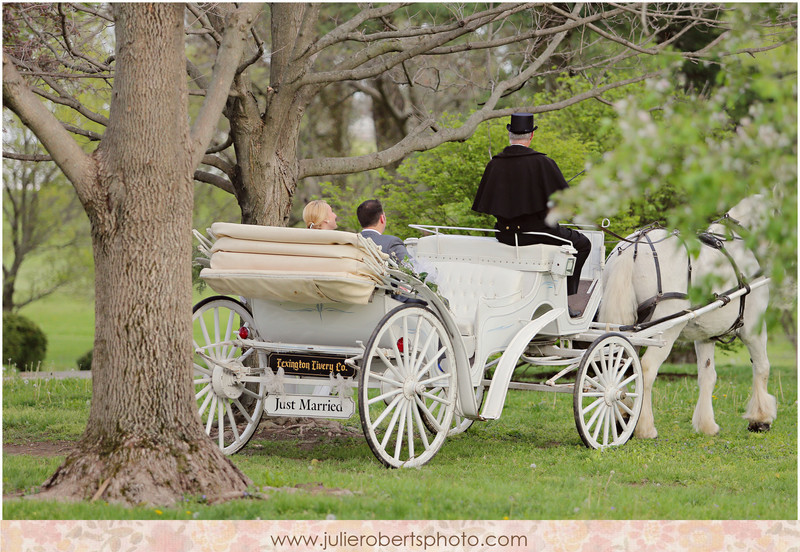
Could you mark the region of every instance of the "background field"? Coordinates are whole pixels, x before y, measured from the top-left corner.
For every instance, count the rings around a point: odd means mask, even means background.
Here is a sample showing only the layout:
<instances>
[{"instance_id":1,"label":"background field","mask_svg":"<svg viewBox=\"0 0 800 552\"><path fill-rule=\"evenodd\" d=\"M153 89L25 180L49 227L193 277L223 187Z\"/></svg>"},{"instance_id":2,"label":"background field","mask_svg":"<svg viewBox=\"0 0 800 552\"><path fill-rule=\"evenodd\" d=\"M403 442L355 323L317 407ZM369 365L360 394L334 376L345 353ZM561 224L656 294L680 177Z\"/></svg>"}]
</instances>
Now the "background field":
<instances>
[{"instance_id":1,"label":"background field","mask_svg":"<svg viewBox=\"0 0 800 552\"><path fill-rule=\"evenodd\" d=\"M3 380L3 445L29 446L32 453L3 455L4 519L19 519L581 519L797 519L797 377L795 352L777 331L770 339L771 376L768 390L777 397L779 416L770 433L750 434L742 417L752 380L746 350L718 354L718 380L713 404L722 432L714 438L694 433L690 425L697 392L695 366L665 365L656 383L654 395L658 440L631 440L626 446L603 452L585 449L575 429L570 395L511 391L500 420L475 423L467 433L448 439L437 456L420 470L385 470L371 454L355 417L344 425L282 427L267 419L248 446L231 458L255 483L249 498L215 505L213 497L188 497L180 508L122 508L101 503L71 505L9 499L9 493L30 492L52 474L67 452L43 455L32 445L44 441L68 447L84 430L91 398L91 381L78 379L27 381L15 376ZM61 298L35 305L45 317L27 313L45 329L51 342L45 369L72 369L75 359L91 347L91 304Z\"/></svg>"}]
</instances>

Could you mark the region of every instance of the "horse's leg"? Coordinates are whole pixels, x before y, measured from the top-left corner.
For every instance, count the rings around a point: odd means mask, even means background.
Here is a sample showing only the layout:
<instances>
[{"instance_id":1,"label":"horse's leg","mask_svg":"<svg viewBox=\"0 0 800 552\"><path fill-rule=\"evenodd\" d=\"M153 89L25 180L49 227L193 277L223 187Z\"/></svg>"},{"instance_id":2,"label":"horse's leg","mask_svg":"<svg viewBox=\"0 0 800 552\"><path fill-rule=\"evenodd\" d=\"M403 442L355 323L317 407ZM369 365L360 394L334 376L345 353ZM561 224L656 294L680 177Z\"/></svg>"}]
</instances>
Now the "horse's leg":
<instances>
[{"instance_id":1,"label":"horse's leg","mask_svg":"<svg viewBox=\"0 0 800 552\"><path fill-rule=\"evenodd\" d=\"M719 426L715 423L712 402L714 388L717 378L714 361L714 341L695 341L695 348L697 357L699 396L692 420L693 427L696 431L709 435L716 435L719 431Z\"/></svg>"},{"instance_id":2,"label":"horse's leg","mask_svg":"<svg viewBox=\"0 0 800 552\"><path fill-rule=\"evenodd\" d=\"M660 367L669 354L678 336L685 325L684 323L665 331L662 337L666 345L662 347L648 347L641 360L643 375L643 400L641 413L635 429L634 435L638 438L656 438L658 434L654 424L654 418L652 406L652 388Z\"/></svg>"},{"instance_id":3,"label":"horse's leg","mask_svg":"<svg viewBox=\"0 0 800 552\"><path fill-rule=\"evenodd\" d=\"M751 431L760 432L769 430L772 422L777 416L777 406L775 397L767 393L767 384L769 376L770 367L767 355L767 338L766 327L762 323L761 332L757 333L745 331L741 332L740 337L747 347L750 355L753 368L753 385L752 394L745 413L743 417L749 421L748 429Z\"/></svg>"}]
</instances>

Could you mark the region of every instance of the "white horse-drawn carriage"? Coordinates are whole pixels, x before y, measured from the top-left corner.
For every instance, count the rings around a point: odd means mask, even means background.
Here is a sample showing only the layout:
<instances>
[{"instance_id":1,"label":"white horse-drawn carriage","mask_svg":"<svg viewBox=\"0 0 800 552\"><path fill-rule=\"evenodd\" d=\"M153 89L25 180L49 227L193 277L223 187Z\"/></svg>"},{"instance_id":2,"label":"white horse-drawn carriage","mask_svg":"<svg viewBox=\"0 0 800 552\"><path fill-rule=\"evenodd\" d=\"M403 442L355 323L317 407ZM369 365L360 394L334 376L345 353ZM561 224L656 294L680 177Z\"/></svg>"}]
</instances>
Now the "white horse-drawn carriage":
<instances>
[{"instance_id":1,"label":"white horse-drawn carriage","mask_svg":"<svg viewBox=\"0 0 800 552\"><path fill-rule=\"evenodd\" d=\"M572 318L568 312L566 281L574 266L574 251L569 244L514 247L497 242L492 236L459 235L444 227L417 227L428 235L406 241L418 267L426 266L427 275L393 264L370 239L348 232L215 223L205 237L197 234L211 263L200 275L220 295L203 300L194 307L195 383L199 414L210 437L229 455L241 449L255 432L263 415L346 419L358 413L367 443L377 458L389 468L424 465L437 453L446 437L469 427L474 421L500 418L509 388L572 393L576 428L587 447L598 448L624 444L632 435L642 408L645 384L636 348L664 346L658 323L640 331L620 331L619 325L593 323L602 295L604 260L603 232L586 230L594 251L581 273L582 315ZM526 365L549 366L548 380L535 383L514 381L514 373ZM668 328L699 315L691 311L664 323Z\"/></svg>"}]
</instances>

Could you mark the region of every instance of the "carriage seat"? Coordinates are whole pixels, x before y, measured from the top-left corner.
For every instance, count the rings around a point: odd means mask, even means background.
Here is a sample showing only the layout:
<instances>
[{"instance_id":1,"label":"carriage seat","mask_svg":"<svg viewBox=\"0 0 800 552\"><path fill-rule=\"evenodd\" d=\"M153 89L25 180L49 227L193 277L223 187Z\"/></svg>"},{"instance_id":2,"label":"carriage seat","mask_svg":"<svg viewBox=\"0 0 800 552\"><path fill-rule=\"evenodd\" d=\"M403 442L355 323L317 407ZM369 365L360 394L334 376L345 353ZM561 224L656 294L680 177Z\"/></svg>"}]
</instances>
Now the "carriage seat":
<instances>
[{"instance_id":1,"label":"carriage seat","mask_svg":"<svg viewBox=\"0 0 800 552\"><path fill-rule=\"evenodd\" d=\"M481 301L506 304L518 300L522 297L523 275L520 271L487 265L458 262L436 262L438 293L449 300L449 308L463 336L474 336L476 331L478 306Z\"/></svg>"},{"instance_id":2,"label":"carriage seat","mask_svg":"<svg viewBox=\"0 0 800 552\"><path fill-rule=\"evenodd\" d=\"M504 244L491 237L482 237L440 234L435 234L422 237L409 243L417 258L429 260L438 266L439 262L457 262L474 263L530 272L551 272L555 274L568 274L568 259L577 253L569 243L562 246L540 244L517 247Z\"/></svg>"},{"instance_id":3,"label":"carriage seat","mask_svg":"<svg viewBox=\"0 0 800 552\"><path fill-rule=\"evenodd\" d=\"M336 302L365 305L371 297L376 285L383 282L386 257L374 243L357 234L338 231L262 226L219 222L212 225L209 235L214 241L210 251L210 267L202 270L200 276L218 293L239 295L243 297L316 304Z\"/></svg>"}]
</instances>

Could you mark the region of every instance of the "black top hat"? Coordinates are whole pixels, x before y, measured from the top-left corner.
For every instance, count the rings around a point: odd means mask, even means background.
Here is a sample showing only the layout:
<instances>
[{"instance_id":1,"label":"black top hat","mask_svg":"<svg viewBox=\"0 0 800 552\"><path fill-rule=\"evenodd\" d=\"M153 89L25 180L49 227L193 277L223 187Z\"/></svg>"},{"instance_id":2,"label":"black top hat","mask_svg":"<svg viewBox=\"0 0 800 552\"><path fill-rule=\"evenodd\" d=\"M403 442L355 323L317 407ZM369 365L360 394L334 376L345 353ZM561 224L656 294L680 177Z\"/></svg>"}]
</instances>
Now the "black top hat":
<instances>
[{"instance_id":1,"label":"black top hat","mask_svg":"<svg viewBox=\"0 0 800 552\"><path fill-rule=\"evenodd\" d=\"M507 126L507 130L515 134L525 134L530 133L536 130L539 126L534 126L534 121L533 114L529 113L515 113L511 115L511 122Z\"/></svg>"}]
</instances>

